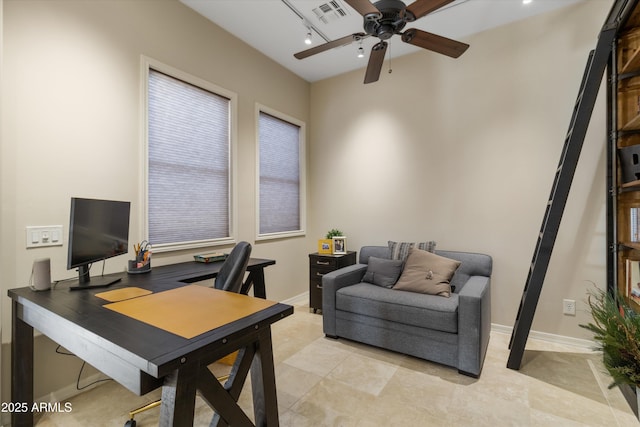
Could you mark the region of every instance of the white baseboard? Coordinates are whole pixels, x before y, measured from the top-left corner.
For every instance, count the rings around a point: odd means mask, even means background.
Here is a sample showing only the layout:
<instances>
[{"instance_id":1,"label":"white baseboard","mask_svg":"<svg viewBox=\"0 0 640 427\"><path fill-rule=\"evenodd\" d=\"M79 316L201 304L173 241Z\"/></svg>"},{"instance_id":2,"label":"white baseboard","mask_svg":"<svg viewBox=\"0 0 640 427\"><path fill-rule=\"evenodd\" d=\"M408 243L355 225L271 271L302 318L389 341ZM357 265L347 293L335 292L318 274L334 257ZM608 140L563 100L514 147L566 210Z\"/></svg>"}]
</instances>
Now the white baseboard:
<instances>
[{"instance_id":1,"label":"white baseboard","mask_svg":"<svg viewBox=\"0 0 640 427\"><path fill-rule=\"evenodd\" d=\"M529 338L536 339L542 341L576 347L582 349L595 350L596 344L594 341L565 336L554 334L531 330L529 334ZM492 324L491 330L494 332L503 333L511 335L514 327L496 324Z\"/></svg>"},{"instance_id":2,"label":"white baseboard","mask_svg":"<svg viewBox=\"0 0 640 427\"><path fill-rule=\"evenodd\" d=\"M282 303L297 306L309 305L309 291L307 291L303 293L287 299L283 301L281 301Z\"/></svg>"}]
</instances>

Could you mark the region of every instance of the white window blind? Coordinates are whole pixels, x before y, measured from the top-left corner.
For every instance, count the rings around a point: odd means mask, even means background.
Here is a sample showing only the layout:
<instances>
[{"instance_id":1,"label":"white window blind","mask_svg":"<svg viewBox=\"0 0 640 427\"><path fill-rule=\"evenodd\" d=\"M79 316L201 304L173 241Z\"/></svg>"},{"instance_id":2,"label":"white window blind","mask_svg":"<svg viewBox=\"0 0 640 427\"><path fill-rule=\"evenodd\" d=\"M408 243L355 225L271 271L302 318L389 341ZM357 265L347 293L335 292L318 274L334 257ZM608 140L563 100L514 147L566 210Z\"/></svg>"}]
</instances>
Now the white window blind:
<instances>
[{"instance_id":1,"label":"white window blind","mask_svg":"<svg viewBox=\"0 0 640 427\"><path fill-rule=\"evenodd\" d=\"M265 235L281 233L288 233L302 230L301 179L301 127L260 110L259 118L259 235Z\"/></svg>"},{"instance_id":2,"label":"white window blind","mask_svg":"<svg viewBox=\"0 0 640 427\"><path fill-rule=\"evenodd\" d=\"M202 88L149 68L148 81L148 226L149 241L155 246L182 244L228 238L230 234L230 100Z\"/></svg>"}]
</instances>

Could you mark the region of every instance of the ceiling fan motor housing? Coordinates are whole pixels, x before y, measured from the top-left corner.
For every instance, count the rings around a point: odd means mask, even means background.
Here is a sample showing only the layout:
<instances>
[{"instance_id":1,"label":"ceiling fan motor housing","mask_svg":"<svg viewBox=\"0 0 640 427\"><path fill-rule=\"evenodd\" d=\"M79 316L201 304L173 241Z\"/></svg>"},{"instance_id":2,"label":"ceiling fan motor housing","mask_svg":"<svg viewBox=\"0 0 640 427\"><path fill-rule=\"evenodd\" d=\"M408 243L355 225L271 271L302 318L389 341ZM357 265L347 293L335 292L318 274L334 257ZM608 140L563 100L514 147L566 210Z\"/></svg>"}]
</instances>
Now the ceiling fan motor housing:
<instances>
[{"instance_id":1,"label":"ceiling fan motor housing","mask_svg":"<svg viewBox=\"0 0 640 427\"><path fill-rule=\"evenodd\" d=\"M380 0L373 5L380 11L380 14L375 13L364 15L364 29L367 34L380 38L381 40L385 40L398 33L403 29L407 22L416 20L412 13L406 10L406 6L401 0Z\"/></svg>"}]
</instances>

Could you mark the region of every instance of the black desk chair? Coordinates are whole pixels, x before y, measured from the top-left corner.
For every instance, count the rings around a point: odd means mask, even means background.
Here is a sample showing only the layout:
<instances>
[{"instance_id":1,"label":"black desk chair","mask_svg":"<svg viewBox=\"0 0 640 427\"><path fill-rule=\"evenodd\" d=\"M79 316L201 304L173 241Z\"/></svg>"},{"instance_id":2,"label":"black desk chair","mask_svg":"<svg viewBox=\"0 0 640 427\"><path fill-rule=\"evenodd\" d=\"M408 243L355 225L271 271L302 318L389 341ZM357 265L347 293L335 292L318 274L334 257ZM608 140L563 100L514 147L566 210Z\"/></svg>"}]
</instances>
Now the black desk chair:
<instances>
[{"instance_id":1,"label":"black desk chair","mask_svg":"<svg viewBox=\"0 0 640 427\"><path fill-rule=\"evenodd\" d=\"M225 260L215 279L214 288L231 292L239 293L242 286L244 275L251 255L252 247L248 242L242 241L237 243ZM129 413L130 419L125 423L124 427L136 427L135 415L160 405L162 401L158 400L139 408ZM221 377L217 379L223 381L227 379L229 375ZM231 354L234 360L237 352ZM230 363L226 360L225 363Z\"/></svg>"},{"instance_id":2,"label":"black desk chair","mask_svg":"<svg viewBox=\"0 0 640 427\"><path fill-rule=\"evenodd\" d=\"M251 255L252 247L248 242L242 241L237 244L225 260L216 277L214 285L215 288L236 293L240 292L245 272Z\"/></svg>"}]
</instances>

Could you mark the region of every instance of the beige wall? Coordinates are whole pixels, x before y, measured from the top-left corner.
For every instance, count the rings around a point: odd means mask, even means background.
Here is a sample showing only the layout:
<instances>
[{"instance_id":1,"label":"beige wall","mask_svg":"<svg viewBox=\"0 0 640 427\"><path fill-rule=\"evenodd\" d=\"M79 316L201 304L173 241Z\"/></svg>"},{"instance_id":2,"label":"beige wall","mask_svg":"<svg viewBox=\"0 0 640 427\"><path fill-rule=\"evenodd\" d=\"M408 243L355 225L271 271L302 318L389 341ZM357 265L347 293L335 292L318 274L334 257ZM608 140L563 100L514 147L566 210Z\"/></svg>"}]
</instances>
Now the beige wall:
<instances>
[{"instance_id":1,"label":"beige wall","mask_svg":"<svg viewBox=\"0 0 640 427\"><path fill-rule=\"evenodd\" d=\"M255 102L260 103L309 123L308 237L256 243L253 255L277 259L277 265L266 270L269 298L281 300L307 291L307 255L328 229L338 227L347 233L350 250L366 244L385 244L387 240L437 239L439 248L483 252L494 256L493 323L512 325L587 56L612 2L597 0L469 37L470 50L458 61L423 52L392 61L393 74L384 71L378 84L362 85L363 70L310 85L175 1L36 1L4 0L3 14L2 123L0 154L0 292L27 284L33 259L51 257L53 279L66 278L66 242L63 248L28 250L24 248L25 225L63 224L67 230L69 197L77 195L133 200L132 238L139 236L140 118L140 57L141 53L238 93L239 134L238 139L238 239L253 241L255 230ZM602 93L594 114L534 324L535 330L585 339L589 337L577 325L589 319L583 303L588 281L604 284L605 107ZM52 353L52 343L38 339L37 397L75 381L77 366ZM3 343L10 339L10 303L5 296L1 303ZM3 346L2 362L3 401L8 399L8 345ZM577 299L579 312L576 317L561 316L561 299ZM158 264L190 259L192 251L153 259ZM107 261L107 271L122 271L125 258Z\"/></svg>"},{"instance_id":2,"label":"beige wall","mask_svg":"<svg viewBox=\"0 0 640 427\"><path fill-rule=\"evenodd\" d=\"M335 226L346 233L351 250L369 244L386 244L386 240L414 240L435 239L441 249L482 252L493 255L492 322L503 325L513 325L556 168L589 51L593 48L612 2L594 1L478 34L465 40L472 47L457 61L424 51L392 61L391 75L386 62L379 82L364 86L362 70L312 84L310 168L310 234L319 234ZM593 115L539 305L533 330L579 338L590 338L578 325L589 320L584 303L589 281L605 286L605 95L602 91ZM576 299L578 312L576 317L562 316L562 298Z\"/></svg>"},{"instance_id":3,"label":"beige wall","mask_svg":"<svg viewBox=\"0 0 640 427\"><path fill-rule=\"evenodd\" d=\"M238 216L237 239L254 243L253 256L276 259L277 265L266 269L267 293L271 299L282 300L307 291L307 246L305 237L255 243L255 102L307 122L309 118L310 85L175 0L85 1L32 1L6 0L3 9L4 59L2 93L1 198L1 294L6 295L7 289L28 284L33 259L51 257L53 279L71 278L75 272L66 270L66 246L25 250L25 226L61 224L68 230L70 196L132 200L131 240L141 237L140 208L141 145L140 80L140 56L144 55L238 93ZM36 397L75 381L78 366L55 354L46 339L38 339L35 352L51 365L36 366ZM5 295L2 300L3 342L10 341L10 301ZM190 259L196 250L172 256L154 256L154 265ZM3 347L3 397L7 395L9 345ZM107 272L123 270L127 257L123 256L106 261Z\"/></svg>"}]
</instances>

